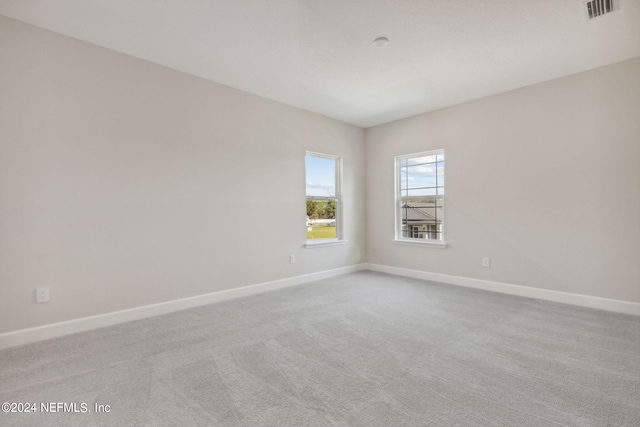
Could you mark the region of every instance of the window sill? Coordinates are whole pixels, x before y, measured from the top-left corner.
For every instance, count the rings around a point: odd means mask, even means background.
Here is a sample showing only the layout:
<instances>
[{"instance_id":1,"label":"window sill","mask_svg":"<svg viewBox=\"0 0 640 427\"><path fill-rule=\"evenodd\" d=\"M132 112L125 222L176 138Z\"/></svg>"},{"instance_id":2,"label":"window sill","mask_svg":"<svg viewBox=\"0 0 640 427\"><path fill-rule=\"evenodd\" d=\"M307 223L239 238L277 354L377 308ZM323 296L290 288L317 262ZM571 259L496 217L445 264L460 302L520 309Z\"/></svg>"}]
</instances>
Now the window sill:
<instances>
[{"instance_id":1,"label":"window sill","mask_svg":"<svg viewBox=\"0 0 640 427\"><path fill-rule=\"evenodd\" d=\"M413 246L430 247L441 249L447 248L447 242L442 242L432 241L421 239L415 239L411 240L407 239L396 239L392 241L394 244L403 245Z\"/></svg>"},{"instance_id":2,"label":"window sill","mask_svg":"<svg viewBox=\"0 0 640 427\"><path fill-rule=\"evenodd\" d=\"M321 239L324 241L319 241L311 240L306 242L304 246L308 249L315 248L333 246L342 245L346 243L346 240L330 239Z\"/></svg>"}]
</instances>

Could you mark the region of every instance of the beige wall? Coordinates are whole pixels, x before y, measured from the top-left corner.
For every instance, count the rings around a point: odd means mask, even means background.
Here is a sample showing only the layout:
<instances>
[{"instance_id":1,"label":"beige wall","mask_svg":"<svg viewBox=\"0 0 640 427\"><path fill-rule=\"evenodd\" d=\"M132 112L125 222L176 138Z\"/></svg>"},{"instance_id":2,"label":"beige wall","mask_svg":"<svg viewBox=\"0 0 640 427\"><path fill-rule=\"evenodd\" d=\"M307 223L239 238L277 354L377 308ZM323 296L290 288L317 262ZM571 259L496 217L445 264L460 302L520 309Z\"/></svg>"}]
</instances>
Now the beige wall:
<instances>
[{"instance_id":1,"label":"beige wall","mask_svg":"<svg viewBox=\"0 0 640 427\"><path fill-rule=\"evenodd\" d=\"M631 60L373 128L367 130L367 258L368 262L431 272L630 301L640 303L640 58ZM393 245L393 156L444 147L446 158L446 249L425 248ZM492 268L481 267L482 256L491 256Z\"/></svg>"},{"instance_id":2,"label":"beige wall","mask_svg":"<svg viewBox=\"0 0 640 427\"><path fill-rule=\"evenodd\" d=\"M362 131L361 129L14 21L0 16L0 333L356 264L366 261L404 268L640 302L640 58ZM393 156L444 147L447 157L446 250L393 245ZM344 156L346 246L304 250L304 150L309 150ZM34 305L34 288L51 286L51 303ZM492 268L480 267L483 255L492 257ZM289 265L288 254L296 254L297 264Z\"/></svg>"},{"instance_id":3,"label":"beige wall","mask_svg":"<svg viewBox=\"0 0 640 427\"><path fill-rule=\"evenodd\" d=\"M364 130L11 20L0 16L0 332L4 332L351 265L364 261ZM305 204L304 163L305 149L344 157L345 246L305 250ZM39 286L51 287L51 302L34 305L34 289ZM289 265L289 254L296 254L297 263Z\"/></svg>"}]
</instances>

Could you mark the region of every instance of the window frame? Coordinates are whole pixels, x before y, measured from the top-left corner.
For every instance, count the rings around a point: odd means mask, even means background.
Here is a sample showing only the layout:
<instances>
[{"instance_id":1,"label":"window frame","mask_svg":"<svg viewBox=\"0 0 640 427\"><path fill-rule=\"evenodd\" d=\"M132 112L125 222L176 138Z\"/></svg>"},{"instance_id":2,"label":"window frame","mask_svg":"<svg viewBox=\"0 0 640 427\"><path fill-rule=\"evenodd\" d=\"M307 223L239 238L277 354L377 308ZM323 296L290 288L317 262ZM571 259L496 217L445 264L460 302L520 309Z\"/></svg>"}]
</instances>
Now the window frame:
<instances>
[{"instance_id":1,"label":"window frame","mask_svg":"<svg viewBox=\"0 0 640 427\"><path fill-rule=\"evenodd\" d=\"M343 211L342 186L342 157L328 154L310 151L305 151L305 205L307 200L329 201L333 200L336 204L335 212L336 234L336 238L325 238L309 240L305 239L305 248L311 248L344 244L345 243L344 236ZM306 160L307 156L316 157L329 160L333 160L335 163L334 169L335 175L335 193L334 197L318 196L310 196L306 194L307 173L306 164ZM305 222L305 231L306 229L306 220ZM306 210L305 217L306 219Z\"/></svg>"},{"instance_id":2,"label":"window frame","mask_svg":"<svg viewBox=\"0 0 640 427\"><path fill-rule=\"evenodd\" d=\"M402 196L402 178L401 180L402 161L414 158L435 155L445 155L444 149L433 150L396 156L394 160L394 193L395 202L394 215L394 226L395 232L394 239L394 243L398 244L442 248L447 247L445 229L446 224L445 193L441 195L427 196ZM441 232L442 240L428 238L426 239L422 238L404 237L402 231L402 206L403 202L409 199L421 199L442 200L442 211ZM419 231L411 230L411 233L429 233L431 227L427 224L427 231ZM446 158L443 160L444 174L446 174Z\"/></svg>"}]
</instances>

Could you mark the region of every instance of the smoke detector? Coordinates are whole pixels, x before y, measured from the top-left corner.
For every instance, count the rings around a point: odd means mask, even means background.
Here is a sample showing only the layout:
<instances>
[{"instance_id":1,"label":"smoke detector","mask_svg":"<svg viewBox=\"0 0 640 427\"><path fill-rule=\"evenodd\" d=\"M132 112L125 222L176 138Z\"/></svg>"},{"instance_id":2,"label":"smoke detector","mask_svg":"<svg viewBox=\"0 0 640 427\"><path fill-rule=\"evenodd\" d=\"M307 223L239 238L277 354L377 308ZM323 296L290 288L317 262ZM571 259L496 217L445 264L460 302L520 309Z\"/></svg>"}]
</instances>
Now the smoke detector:
<instances>
[{"instance_id":1,"label":"smoke detector","mask_svg":"<svg viewBox=\"0 0 640 427\"><path fill-rule=\"evenodd\" d=\"M374 46L378 47L382 47L387 45L389 41L387 37L377 37L373 42Z\"/></svg>"}]
</instances>

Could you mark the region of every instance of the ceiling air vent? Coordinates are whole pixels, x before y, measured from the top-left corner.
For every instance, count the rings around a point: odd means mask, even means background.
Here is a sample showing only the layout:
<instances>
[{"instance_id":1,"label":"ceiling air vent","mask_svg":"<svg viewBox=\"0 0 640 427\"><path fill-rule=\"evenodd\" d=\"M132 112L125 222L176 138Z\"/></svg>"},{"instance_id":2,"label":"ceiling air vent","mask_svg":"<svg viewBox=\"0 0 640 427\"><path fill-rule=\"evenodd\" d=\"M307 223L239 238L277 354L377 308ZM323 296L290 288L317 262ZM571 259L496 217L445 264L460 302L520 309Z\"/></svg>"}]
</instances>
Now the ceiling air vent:
<instances>
[{"instance_id":1,"label":"ceiling air vent","mask_svg":"<svg viewBox=\"0 0 640 427\"><path fill-rule=\"evenodd\" d=\"M592 0L590 1L584 2L584 4L587 20L591 20L592 19L614 11L616 9L614 0Z\"/></svg>"}]
</instances>

